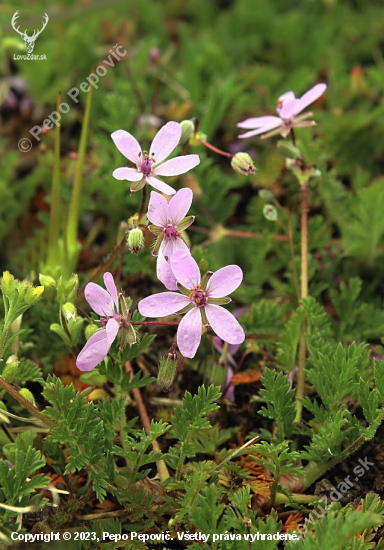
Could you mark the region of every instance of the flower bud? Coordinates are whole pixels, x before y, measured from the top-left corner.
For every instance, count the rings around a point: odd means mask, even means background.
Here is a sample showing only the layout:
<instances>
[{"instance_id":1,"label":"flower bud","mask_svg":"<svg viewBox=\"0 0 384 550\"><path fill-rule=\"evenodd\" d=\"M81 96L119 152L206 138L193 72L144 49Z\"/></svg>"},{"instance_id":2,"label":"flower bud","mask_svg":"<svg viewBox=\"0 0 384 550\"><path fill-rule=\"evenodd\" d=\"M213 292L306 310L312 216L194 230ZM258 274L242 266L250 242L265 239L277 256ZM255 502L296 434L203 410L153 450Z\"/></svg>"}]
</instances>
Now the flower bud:
<instances>
[{"instance_id":1,"label":"flower bud","mask_svg":"<svg viewBox=\"0 0 384 550\"><path fill-rule=\"evenodd\" d=\"M40 284L46 288L55 288L56 286L56 282L54 278L48 275L40 274L39 273L39 278Z\"/></svg>"},{"instance_id":2,"label":"flower bud","mask_svg":"<svg viewBox=\"0 0 384 550\"><path fill-rule=\"evenodd\" d=\"M292 159L300 159L301 157L301 151L290 142L288 141L282 140L277 143L277 147L282 154L286 157Z\"/></svg>"},{"instance_id":3,"label":"flower bud","mask_svg":"<svg viewBox=\"0 0 384 550\"><path fill-rule=\"evenodd\" d=\"M19 394L23 397L28 401L34 405L35 405L35 402L33 394L27 388L23 388L19 390Z\"/></svg>"},{"instance_id":4,"label":"flower bud","mask_svg":"<svg viewBox=\"0 0 384 550\"><path fill-rule=\"evenodd\" d=\"M67 321L74 321L76 320L77 312L76 307L70 302L66 302L61 308L64 316Z\"/></svg>"},{"instance_id":5,"label":"flower bud","mask_svg":"<svg viewBox=\"0 0 384 550\"><path fill-rule=\"evenodd\" d=\"M264 199L271 200L275 199L274 198L274 196L272 192L266 189L263 189L259 190L259 196Z\"/></svg>"},{"instance_id":6,"label":"flower bud","mask_svg":"<svg viewBox=\"0 0 384 550\"><path fill-rule=\"evenodd\" d=\"M2 291L5 295L9 297L12 293L16 287L16 282L13 275L10 274L9 271L5 271L4 273L3 271L3 277L1 281L1 285Z\"/></svg>"},{"instance_id":7,"label":"flower bud","mask_svg":"<svg viewBox=\"0 0 384 550\"><path fill-rule=\"evenodd\" d=\"M176 345L173 343L170 349L164 356L160 362L158 375L157 382L160 387L163 391L169 391L171 388L178 371L177 367L178 365L178 356L176 350L175 352Z\"/></svg>"},{"instance_id":8,"label":"flower bud","mask_svg":"<svg viewBox=\"0 0 384 550\"><path fill-rule=\"evenodd\" d=\"M263 214L266 219L270 221L276 221L278 217L277 211L275 207L273 205L269 204L268 204L264 206L263 210Z\"/></svg>"},{"instance_id":9,"label":"flower bud","mask_svg":"<svg viewBox=\"0 0 384 550\"><path fill-rule=\"evenodd\" d=\"M2 377L9 383L13 383L15 377L16 371L17 373L19 363L18 359L16 355L12 355L7 359L6 364L2 373Z\"/></svg>"},{"instance_id":10,"label":"flower bud","mask_svg":"<svg viewBox=\"0 0 384 550\"><path fill-rule=\"evenodd\" d=\"M85 329L85 335L87 340L97 332L98 328L96 324L92 323L93 324L89 324Z\"/></svg>"},{"instance_id":11,"label":"flower bud","mask_svg":"<svg viewBox=\"0 0 384 550\"><path fill-rule=\"evenodd\" d=\"M202 132L197 132L196 134L192 134L190 138L189 143L192 146L196 146L200 144L200 140L206 141L207 139L207 134L206 134Z\"/></svg>"},{"instance_id":12,"label":"flower bud","mask_svg":"<svg viewBox=\"0 0 384 550\"><path fill-rule=\"evenodd\" d=\"M77 291L79 282L77 274L72 274L68 281L64 282L63 278L61 276L57 282L57 296L58 300L61 305L65 304L67 302L74 302L76 298Z\"/></svg>"},{"instance_id":13,"label":"flower bud","mask_svg":"<svg viewBox=\"0 0 384 550\"><path fill-rule=\"evenodd\" d=\"M195 131L195 125L193 121L191 120L183 120L180 124L182 131L181 136L179 142L181 145L189 141L189 140L194 133Z\"/></svg>"},{"instance_id":14,"label":"flower bud","mask_svg":"<svg viewBox=\"0 0 384 550\"><path fill-rule=\"evenodd\" d=\"M136 227L135 227L129 232L128 239L128 247L130 251L134 254L139 254L143 248L144 246L144 239L143 232L140 228Z\"/></svg>"},{"instance_id":15,"label":"flower bud","mask_svg":"<svg viewBox=\"0 0 384 550\"><path fill-rule=\"evenodd\" d=\"M41 296L44 291L44 286L37 286L39 287L29 288L24 298L24 302L29 305L31 305L35 303L39 300Z\"/></svg>"},{"instance_id":16,"label":"flower bud","mask_svg":"<svg viewBox=\"0 0 384 550\"><path fill-rule=\"evenodd\" d=\"M232 157L231 164L232 168L237 172L243 175L250 175L254 174L256 169L249 154L244 152L239 152Z\"/></svg>"}]
</instances>

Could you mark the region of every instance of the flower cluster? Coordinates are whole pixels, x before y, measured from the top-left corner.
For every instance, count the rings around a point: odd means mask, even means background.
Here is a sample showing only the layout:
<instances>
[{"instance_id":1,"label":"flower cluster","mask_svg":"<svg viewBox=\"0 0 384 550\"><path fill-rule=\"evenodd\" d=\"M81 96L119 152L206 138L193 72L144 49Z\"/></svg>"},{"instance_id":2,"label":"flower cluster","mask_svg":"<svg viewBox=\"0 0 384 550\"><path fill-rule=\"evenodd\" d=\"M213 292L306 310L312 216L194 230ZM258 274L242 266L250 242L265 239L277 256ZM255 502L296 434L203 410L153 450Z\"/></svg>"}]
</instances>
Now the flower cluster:
<instances>
[{"instance_id":1,"label":"flower cluster","mask_svg":"<svg viewBox=\"0 0 384 550\"><path fill-rule=\"evenodd\" d=\"M210 328L224 341L233 346L241 344L245 338L244 331L234 316L222 307L232 300L227 296L240 285L243 276L241 268L233 264L214 272L207 272L202 279L197 264L191 255L184 232L194 221L194 216L187 216L194 195L190 189L184 188L177 192L158 176L175 176L185 173L199 164L199 156L195 154L176 157L165 161L180 143L185 141L182 124L172 121L164 125L154 138L148 152L142 149L135 137L123 130L117 130L111 136L118 150L137 167L122 167L113 171L115 179L131 181L131 192L137 192L149 183L157 192L151 192L148 208L147 217L150 223L149 229L156 237L152 252L157 258L157 277L169 291L149 296L139 302L138 309L141 315L151 317L161 317L176 313L185 315L178 326L177 343L183 357L194 358L201 340L202 331ZM107 272L103 278L107 290L91 282L85 287L85 296L94 311L100 316L100 329L93 334L77 358L77 366L80 370L87 371L92 369L105 358L120 329L124 329L126 342L136 343L136 333L130 321L130 311L126 309L124 314L120 313L117 290L111 274ZM292 90L279 97L276 108L278 116L265 116L250 118L238 123L239 127L251 130L238 137L245 138L257 135L268 137L279 133L286 138L294 127L304 127L314 125L311 112L299 114L326 91L326 84L317 84L300 98L296 98ZM255 173L252 160L246 152L233 155L222 153L232 158L232 166L239 173L247 175ZM130 250L136 254L140 251L144 243L141 230L135 226L131 233ZM172 197L169 202L161 193ZM191 133L194 125L190 123L188 129Z\"/></svg>"}]
</instances>

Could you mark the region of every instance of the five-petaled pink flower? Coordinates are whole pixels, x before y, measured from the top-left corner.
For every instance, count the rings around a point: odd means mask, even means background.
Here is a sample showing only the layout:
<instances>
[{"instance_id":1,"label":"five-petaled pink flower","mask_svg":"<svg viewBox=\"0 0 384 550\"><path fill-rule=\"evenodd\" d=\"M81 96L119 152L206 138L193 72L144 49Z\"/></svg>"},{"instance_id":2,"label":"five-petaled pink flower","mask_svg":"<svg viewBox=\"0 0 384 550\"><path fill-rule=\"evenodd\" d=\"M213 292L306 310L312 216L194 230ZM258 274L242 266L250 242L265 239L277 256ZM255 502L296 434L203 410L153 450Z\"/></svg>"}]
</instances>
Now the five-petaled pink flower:
<instances>
[{"instance_id":1,"label":"five-petaled pink flower","mask_svg":"<svg viewBox=\"0 0 384 550\"><path fill-rule=\"evenodd\" d=\"M197 264L188 252L178 251L170 259L170 265L177 282L180 293L168 292L153 295L142 300L138 305L138 309L141 315L149 317L161 317L176 313L186 313L179 325L177 335L177 344L183 356L193 359L200 343L202 331L202 325L210 325L214 332L223 340L231 344L241 344L245 338L244 331L233 315L220 306L227 304L232 300L226 295L231 293L240 285L243 275L241 268L235 265L230 265L220 269L216 273L209 272L201 279L200 272Z\"/></svg>"},{"instance_id":2,"label":"five-petaled pink flower","mask_svg":"<svg viewBox=\"0 0 384 550\"><path fill-rule=\"evenodd\" d=\"M313 112L308 112L298 116L306 107L318 99L325 91L327 87L324 83L316 85L303 95L300 99L296 98L292 91L286 93L278 98L276 109L279 116L264 116L246 119L236 125L241 128L250 129L252 130L238 136L241 138L245 138L257 135L264 134L261 138L266 138L280 133L284 138L288 135L293 127L302 127L316 125L315 121L304 120L312 116Z\"/></svg>"},{"instance_id":3,"label":"five-petaled pink flower","mask_svg":"<svg viewBox=\"0 0 384 550\"><path fill-rule=\"evenodd\" d=\"M156 192L151 192L147 216L149 220L153 225L149 226L150 231L157 236L152 253L154 256L158 256L157 265L157 277L165 285L168 290L177 290L176 280L172 273L169 261L173 254L179 251L188 252L189 248L182 234L194 221L194 216L186 216L192 202L193 194L189 188L183 188L176 193L168 202L165 197Z\"/></svg>"},{"instance_id":4,"label":"five-petaled pink flower","mask_svg":"<svg viewBox=\"0 0 384 550\"><path fill-rule=\"evenodd\" d=\"M89 371L96 367L107 355L111 346L118 334L120 328L126 329L126 340L131 344L136 342L136 334L133 328L129 323L129 312L127 311L124 316L119 313L119 302L117 290L111 273L108 272L104 274L104 283L107 290L96 284L91 282L86 285L84 293L86 299L92 308L100 317L100 321L101 328L94 333L89 339L77 358L76 363L77 368L82 371Z\"/></svg>"},{"instance_id":5,"label":"five-petaled pink flower","mask_svg":"<svg viewBox=\"0 0 384 550\"><path fill-rule=\"evenodd\" d=\"M172 152L179 143L182 131L180 124L176 122L172 121L164 125L155 136L148 152L142 149L136 138L129 133L123 130L117 130L111 136L115 144L119 150L127 159L136 164L136 168L121 167L113 171L113 177L119 180L127 180L131 182L131 191L135 192L141 189L148 183L157 190L168 195L173 195L175 190L155 176L176 176L185 173L199 164L200 160L198 154L187 155L173 158L165 162L163 162Z\"/></svg>"}]
</instances>

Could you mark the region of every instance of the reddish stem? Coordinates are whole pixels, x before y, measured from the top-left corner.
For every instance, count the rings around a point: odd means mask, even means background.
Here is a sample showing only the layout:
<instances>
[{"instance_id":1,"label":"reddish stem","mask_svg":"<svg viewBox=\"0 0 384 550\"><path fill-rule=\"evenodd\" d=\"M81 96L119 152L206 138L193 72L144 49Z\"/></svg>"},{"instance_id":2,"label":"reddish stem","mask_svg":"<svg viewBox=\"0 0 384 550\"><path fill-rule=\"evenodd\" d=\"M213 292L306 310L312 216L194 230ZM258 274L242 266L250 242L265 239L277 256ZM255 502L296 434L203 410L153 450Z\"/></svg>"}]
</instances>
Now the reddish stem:
<instances>
[{"instance_id":1,"label":"reddish stem","mask_svg":"<svg viewBox=\"0 0 384 550\"><path fill-rule=\"evenodd\" d=\"M229 158L233 158L234 155L231 154L221 150L212 145L204 140L201 139L199 140L201 144L220 155L225 156Z\"/></svg>"}]
</instances>

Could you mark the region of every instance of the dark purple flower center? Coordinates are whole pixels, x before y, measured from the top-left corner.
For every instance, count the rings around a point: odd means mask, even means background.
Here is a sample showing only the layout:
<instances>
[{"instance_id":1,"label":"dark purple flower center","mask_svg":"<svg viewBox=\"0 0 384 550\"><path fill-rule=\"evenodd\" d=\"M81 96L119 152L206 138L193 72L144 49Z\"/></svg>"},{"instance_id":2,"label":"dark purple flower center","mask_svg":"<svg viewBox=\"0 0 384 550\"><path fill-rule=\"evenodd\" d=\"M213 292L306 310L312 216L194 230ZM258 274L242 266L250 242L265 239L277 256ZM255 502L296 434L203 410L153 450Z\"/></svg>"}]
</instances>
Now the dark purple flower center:
<instances>
[{"instance_id":1,"label":"dark purple flower center","mask_svg":"<svg viewBox=\"0 0 384 550\"><path fill-rule=\"evenodd\" d=\"M200 284L198 284L197 287L190 289L190 291L189 298L196 303L197 306L200 307L206 305L207 301L206 293L200 288Z\"/></svg>"},{"instance_id":2,"label":"dark purple flower center","mask_svg":"<svg viewBox=\"0 0 384 550\"><path fill-rule=\"evenodd\" d=\"M140 171L145 175L147 176L151 173L152 169L152 163L155 163L154 153L152 153L151 158L149 155L147 151L143 151L142 156L143 154L142 162L140 167ZM141 153L139 153L139 158L141 155Z\"/></svg>"},{"instance_id":3,"label":"dark purple flower center","mask_svg":"<svg viewBox=\"0 0 384 550\"><path fill-rule=\"evenodd\" d=\"M175 241L178 237L179 236L179 232L177 231L176 227L172 226L167 226L169 227L165 228L165 237L173 241Z\"/></svg>"}]
</instances>

